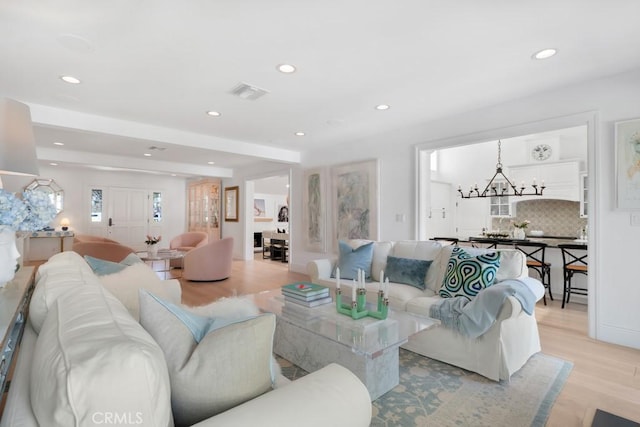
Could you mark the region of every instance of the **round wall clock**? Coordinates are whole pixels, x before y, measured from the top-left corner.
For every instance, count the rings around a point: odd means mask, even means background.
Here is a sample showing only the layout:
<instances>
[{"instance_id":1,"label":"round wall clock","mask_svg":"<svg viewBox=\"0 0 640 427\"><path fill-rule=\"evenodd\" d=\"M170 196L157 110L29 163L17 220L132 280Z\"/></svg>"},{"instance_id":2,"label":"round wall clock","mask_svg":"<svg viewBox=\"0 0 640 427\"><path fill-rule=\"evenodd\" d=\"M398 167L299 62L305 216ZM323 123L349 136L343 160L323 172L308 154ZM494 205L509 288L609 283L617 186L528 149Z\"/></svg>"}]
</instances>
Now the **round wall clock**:
<instances>
[{"instance_id":1,"label":"round wall clock","mask_svg":"<svg viewBox=\"0 0 640 427\"><path fill-rule=\"evenodd\" d=\"M531 153L534 160L542 161L546 160L550 158L552 154L552 147L547 144L538 144L533 148Z\"/></svg>"}]
</instances>

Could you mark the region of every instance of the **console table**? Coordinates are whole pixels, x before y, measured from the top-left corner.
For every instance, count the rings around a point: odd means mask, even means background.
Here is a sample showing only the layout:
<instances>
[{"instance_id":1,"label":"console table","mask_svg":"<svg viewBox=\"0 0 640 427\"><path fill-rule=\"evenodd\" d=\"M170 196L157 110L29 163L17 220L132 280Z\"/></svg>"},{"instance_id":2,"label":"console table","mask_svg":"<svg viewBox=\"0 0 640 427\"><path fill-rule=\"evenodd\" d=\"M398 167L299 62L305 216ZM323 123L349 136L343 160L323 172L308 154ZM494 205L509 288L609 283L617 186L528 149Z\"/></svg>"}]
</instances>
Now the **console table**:
<instances>
[{"instance_id":1,"label":"console table","mask_svg":"<svg viewBox=\"0 0 640 427\"><path fill-rule=\"evenodd\" d=\"M0 390L2 393L0 408L4 408L4 403L9 388L8 386L10 378L11 370L15 361L15 356L17 352L17 348L22 338L30 300L34 285L34 279L35 267L22 267L16 274L13 280L7 283L4 287L0 289L0 336L2 337L0 367Z\"/></svg>"},{"instance_id":2,"label":"console table","mask_svg":"<svg viewBox=\"0 0 640 427\"><path fill-rule=\"evenodd\" d=\"M28 255L28 260L30 261L45 260L57 253L62 252L66 249L69 250L73 241L74 232L70 230L66 231L38 231L25 234L29 238ZM54 241L58 240L59 244L54 245ZM51 241L48 245L44 242Z\"/></svg>"}]
</instances>

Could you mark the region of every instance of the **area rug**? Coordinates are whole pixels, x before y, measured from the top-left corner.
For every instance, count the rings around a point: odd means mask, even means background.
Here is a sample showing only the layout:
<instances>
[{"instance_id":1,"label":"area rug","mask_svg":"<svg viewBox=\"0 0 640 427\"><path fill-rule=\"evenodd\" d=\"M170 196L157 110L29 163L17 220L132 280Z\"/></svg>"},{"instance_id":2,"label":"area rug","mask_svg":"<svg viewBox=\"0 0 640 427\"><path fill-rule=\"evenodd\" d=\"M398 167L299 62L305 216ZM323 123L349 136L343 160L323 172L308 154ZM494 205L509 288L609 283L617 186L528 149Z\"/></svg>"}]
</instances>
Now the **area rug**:
<instances>
[{"instance_id":1,"label":"area rug","mask_svg":"<svg viewBox=\"0 0 640 427\"><path fill-rule=\"evenodd\" d=\"M400 385L373 402L373 416L371 426L380 427L439 426L486 426L497 427L544 426L554 401L560 392L573 366L570 362L539 353L533 356L522 369L513 375L509 381L494 382L479 375L417 354L400 348ZM295 379L307 373L284 359L279 359L283 374L290 379Z\"/></svg>"}]
</instances>

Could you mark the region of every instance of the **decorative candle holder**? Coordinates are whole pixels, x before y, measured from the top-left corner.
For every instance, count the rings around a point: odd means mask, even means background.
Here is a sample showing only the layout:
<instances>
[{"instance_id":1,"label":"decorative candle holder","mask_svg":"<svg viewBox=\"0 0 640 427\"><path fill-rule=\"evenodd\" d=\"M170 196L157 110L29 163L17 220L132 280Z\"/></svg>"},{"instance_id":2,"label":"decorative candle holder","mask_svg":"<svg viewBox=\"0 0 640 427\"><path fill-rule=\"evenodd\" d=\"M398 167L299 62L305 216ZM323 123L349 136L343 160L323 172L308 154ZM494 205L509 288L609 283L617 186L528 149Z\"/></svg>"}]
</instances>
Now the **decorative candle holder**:
<instances>
[{"instance_id":1,"label":"decorative candle holder","mask_svg":"<svg viewBox=\"0 0 640 427\"><path fill-rule=\"evenodd\" d=\"M349 316L353 319L356 320L367 316L382 320L387 318L388 312L388 298L385 298L383 291L378 291L377 311L369 310L366 309L366 290L360 287L357 291L356 300L351 302L351 304L344 304L342 301L342 293L341 289L336 289L336 306L337 312Z\"/></svg>"}]
</instances>

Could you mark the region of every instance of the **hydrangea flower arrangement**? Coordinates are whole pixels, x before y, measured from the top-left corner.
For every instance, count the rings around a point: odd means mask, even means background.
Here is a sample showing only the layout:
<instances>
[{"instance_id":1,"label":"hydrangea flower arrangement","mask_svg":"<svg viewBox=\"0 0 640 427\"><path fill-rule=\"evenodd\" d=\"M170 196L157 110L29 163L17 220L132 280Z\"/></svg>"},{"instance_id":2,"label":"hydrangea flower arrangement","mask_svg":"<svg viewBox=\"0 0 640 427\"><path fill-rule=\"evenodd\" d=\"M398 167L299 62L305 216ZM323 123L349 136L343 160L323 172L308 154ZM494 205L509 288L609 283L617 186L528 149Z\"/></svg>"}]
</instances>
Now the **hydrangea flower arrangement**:
<instances>
[{"instance_id":1,"label":"hydrangea flower arrangement","mask_svg":"<svg viewBox=\"0 0 640 427\"><path fill-rule=\"evenodd\" d=\"M48 196L48 195L42 192L29 190L22 193L22 199L18 198L15 194L0 188L0 229L6 228L15 231L35 231L40 230L49 225L57 214L55 206Z\"/></svg>"}]
</instances>

